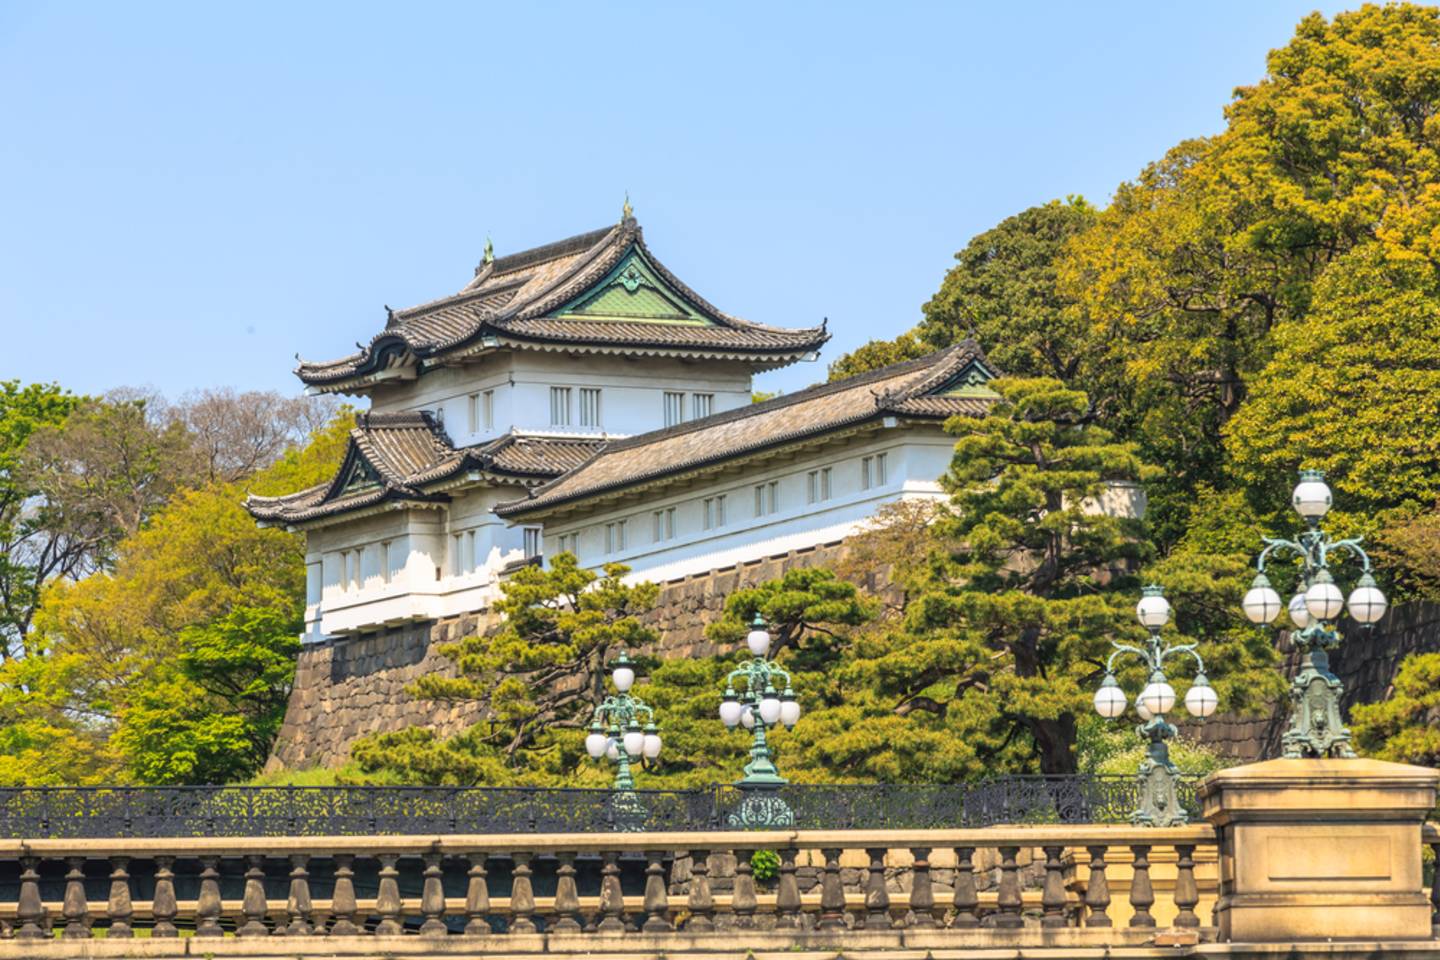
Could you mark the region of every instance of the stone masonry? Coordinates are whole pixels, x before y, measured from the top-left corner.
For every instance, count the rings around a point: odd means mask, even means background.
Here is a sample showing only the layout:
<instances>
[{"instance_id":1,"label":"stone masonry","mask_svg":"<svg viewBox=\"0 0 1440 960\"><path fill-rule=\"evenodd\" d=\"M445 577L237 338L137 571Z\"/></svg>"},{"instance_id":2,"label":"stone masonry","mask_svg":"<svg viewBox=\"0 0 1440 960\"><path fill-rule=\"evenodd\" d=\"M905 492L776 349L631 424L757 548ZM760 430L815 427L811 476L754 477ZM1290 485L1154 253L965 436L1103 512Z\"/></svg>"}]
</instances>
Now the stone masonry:
<instances>
[{"instance_id":1,"label":"stone masonry","mask_svg":"<svg viewBox=\"0 0 1440 960\"><path fill-rule=\"evenodd\" d=\"M449 704L413 699L405 687L422 674L450 672L450 662L438 652L438 645L496 626L494 615L483 612L308 646L299 655L295 687L266 771L340 765L348 759L351 744L363 736L415 726L431 726L443 737L460 732L481 717L476 704ZM832 565L845 554L841 541L662 583L658 605L648 618L663 638L659 653L663 657L707 656L717 652L704 636L705 625L719 617L726 597L733 591L778 577L791 568Z\"/></svg>"}]
</instances>

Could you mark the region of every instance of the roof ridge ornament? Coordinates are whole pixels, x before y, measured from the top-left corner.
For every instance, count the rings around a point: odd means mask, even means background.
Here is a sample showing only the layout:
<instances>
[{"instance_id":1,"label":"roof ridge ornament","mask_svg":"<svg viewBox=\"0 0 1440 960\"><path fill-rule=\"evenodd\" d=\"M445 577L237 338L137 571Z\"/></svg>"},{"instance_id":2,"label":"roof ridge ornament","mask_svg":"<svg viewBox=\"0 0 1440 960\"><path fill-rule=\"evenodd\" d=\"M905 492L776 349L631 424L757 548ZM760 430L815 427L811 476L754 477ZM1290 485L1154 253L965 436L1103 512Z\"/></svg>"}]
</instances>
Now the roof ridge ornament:
<instances>
[{"instance_id":1,"label":"roof ridge ornament","mask_svg":"<svg viewBox=\"0 0 1440 960\"><path fill-rule=\"evenodd\" d=\"M621 224L634 220L634 213L627 189L625 192L624 202L622 208Z\"/></svg>"},{"instance_id":2,"label":"roof ridge ornament","mask_svg":"<svg viewBox=\"0 0 1440 960\"><path fill-rule=\"evenodd\" d=\"M493 242L489 234L487 234L486 242L482 258L482 266L493 263L494 259L494 251Z\"/></svg>"}]
</instances>

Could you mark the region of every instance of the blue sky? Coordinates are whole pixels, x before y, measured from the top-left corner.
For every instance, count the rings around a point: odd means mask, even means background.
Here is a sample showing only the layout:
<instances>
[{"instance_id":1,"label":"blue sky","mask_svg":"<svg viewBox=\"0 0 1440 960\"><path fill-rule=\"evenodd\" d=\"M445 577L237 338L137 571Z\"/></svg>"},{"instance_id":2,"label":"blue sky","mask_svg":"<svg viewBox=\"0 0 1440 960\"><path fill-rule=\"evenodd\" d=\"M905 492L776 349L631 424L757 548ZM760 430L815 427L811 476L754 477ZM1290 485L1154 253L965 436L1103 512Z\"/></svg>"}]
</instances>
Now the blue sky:
<instances>
[{"instance_id":1,"label":"blue sky","mask_svg":"<svg viewBox=\"0 0 1440 960\"><path fill-rule=\"evenodd\" d=\"M867 340L908 330L965 241L1015 211L1076 192L1098 201L1181 138L1218 131L1230 90L1262 76L1266 50L1284 43L1313 2L1048 4L794 3L33 4L9 0L0 13L0 379L56 380L78 392L150 384L171 395L214 384L298 391L292 355L321 360L345 354L384 325L383 304L408 305L452 292L467 282L490 234L500 255L614 222L627 189L654 252L719 308L761 322L805 327L830 317L828 360ZM764 375L760 387L792 390L824 377L823 361Z\"/></svg>"}]
</instances>

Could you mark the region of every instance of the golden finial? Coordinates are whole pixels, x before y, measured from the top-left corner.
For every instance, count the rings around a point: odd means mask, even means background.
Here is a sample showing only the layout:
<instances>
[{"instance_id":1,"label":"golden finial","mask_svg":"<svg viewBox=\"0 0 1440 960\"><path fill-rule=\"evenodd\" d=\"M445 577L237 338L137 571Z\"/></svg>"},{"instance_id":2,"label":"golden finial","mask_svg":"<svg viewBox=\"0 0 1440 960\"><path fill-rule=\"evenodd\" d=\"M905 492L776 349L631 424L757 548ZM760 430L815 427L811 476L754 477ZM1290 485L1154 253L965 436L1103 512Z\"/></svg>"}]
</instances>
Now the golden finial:
<instances>
[{"instance_id":1,"label":"golden finial","mask_svg":"<svg viewBox=\"0 0 1440 960\"><path fill-rule=\"evenodd\" d=\"M493 262L494 258L494 251L492 239L487 235L486 243L483 255L482 264L489 264Z\"/></svg>"},{"instance_id":2,"label":"golden finial","mask_svg":"<svg viewBox=\"0 0 1440 960\"><path fill-rule=\"evenodd\" d=\"M622 223L633 218L633 210L627 190L625 194L625 198L622 210Z\"/></svg>"}]
</instances>

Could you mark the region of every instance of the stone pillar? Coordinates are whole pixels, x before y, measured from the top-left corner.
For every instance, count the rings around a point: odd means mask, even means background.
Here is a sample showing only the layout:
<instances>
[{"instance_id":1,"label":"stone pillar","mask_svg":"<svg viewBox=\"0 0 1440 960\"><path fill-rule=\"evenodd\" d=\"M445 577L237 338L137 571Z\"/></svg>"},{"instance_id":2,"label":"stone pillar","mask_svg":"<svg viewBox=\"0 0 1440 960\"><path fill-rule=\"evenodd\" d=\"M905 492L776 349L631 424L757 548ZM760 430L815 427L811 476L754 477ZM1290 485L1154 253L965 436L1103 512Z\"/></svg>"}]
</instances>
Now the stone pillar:
<instances>
[{"instance_id":1,"label":"stone pillar","mask_svg":"<svg viewBox=\"0 0 1440 960\"><path fill-rule=\"evenodd\" d=\"M1440 771L1367 759L1279 759L1215 772L1199 786L1205 816L1217 829L1221 862L1215 920L1222 941L1247 942L1430 939L1429 905L1423 888L1421 828L1435 804Z\"/></svg>"}]
</instances>

